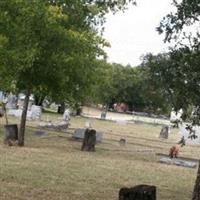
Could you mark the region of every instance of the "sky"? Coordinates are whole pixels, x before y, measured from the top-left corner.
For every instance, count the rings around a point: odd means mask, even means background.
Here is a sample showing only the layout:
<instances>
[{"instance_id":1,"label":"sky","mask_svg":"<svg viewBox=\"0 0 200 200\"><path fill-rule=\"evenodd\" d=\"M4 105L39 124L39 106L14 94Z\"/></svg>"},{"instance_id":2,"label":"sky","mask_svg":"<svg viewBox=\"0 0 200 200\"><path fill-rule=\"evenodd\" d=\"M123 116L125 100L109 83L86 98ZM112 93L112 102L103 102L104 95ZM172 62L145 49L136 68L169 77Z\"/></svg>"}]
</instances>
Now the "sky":
<instances>
[{"instance_id":1,"label":"sky","mask_svg":"<svg viewBox=\"0 0 200 200\"><path fill-rule=\"evenodd\" d=\"M174 8L171 4L172 0L137 0L137 6L130 5L128 9L125 13L121 12L116 13L115 15L111 14L107 14L107 22L105 23L105 27L104 38L111 44L111 48L104 48L108 55L108 61L111 62L120 63L124 65L130 64L132 66L138 66L141 62L141 56L146 54L150 52L156 54L162 52L167 51L169 44L164 44L163 40L165 35L160 35L156 32L156 28L159 24L160 20Z\"/></svg>"}]
</instances>

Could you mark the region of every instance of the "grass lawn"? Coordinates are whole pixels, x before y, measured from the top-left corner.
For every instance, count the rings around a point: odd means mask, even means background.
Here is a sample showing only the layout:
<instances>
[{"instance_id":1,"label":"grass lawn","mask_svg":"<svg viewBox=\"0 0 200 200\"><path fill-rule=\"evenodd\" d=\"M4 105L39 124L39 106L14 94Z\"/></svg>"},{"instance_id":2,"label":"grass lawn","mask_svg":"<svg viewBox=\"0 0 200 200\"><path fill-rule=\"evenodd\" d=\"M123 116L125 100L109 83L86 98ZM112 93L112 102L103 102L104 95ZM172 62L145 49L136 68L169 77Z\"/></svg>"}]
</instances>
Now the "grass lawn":
<instances>
[{"instance_id":1,"label":"grass lawn","mask_svg":"<svg viewBox=\"0 0 200 200\"><path fill-rule=\"evenodd\" d=\"M197 169L192 169L175 166L171 166L158 163L159 158L154 153L168 153L169 149L177 140L177 129L173 130L168 140L160 140L158 136L161 127L143 124L135 124L121 125L113 122L97 120L91 120L93 127L97 130L103 132L103 143L96 145L96 152L90 153L80 151L81 143L71 140L71 133L78 127L84 127L85 122L89 119L79 117L72 118L70 129L66 132L45 131L49 134L44 137L39 137L32 134L36 123L28 122L26 131L25 146L22 148L14 146L10 147L3 145L3 137L4 133L1 125L0 134L0 199L3 200L117 200L119 188L126 186L129 187L139 184L151 184L157 186L157 200L190 200L196 176ZM199 146L187 146L180 149L180 155L186 157L199 158L200 150ZM120 147L118 142L121 137L127 138L127 146ZM10 123L18 123L17 118L11 118ZM48 115L52 118L56 119L58 115Z\"/></svg>"}]
</instances>

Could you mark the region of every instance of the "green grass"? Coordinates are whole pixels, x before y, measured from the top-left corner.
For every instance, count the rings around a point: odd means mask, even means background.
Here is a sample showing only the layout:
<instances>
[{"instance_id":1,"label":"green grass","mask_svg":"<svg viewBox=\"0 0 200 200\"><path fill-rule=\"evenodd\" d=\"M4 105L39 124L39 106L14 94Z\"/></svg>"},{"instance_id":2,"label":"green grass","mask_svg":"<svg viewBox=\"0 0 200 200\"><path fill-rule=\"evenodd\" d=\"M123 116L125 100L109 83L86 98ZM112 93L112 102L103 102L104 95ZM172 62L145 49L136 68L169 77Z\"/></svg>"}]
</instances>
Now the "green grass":
<instances>
[{"instance_id":1,"label":"green grass","mask_svg":"<svg viewBox=\"0 0 200 200\"><path fill-rule=\"evenodd\" d=\"M158 163L158 158L154 153L168 153L169 148L177 141L177 130L174 129L168 140L164 141L157 138L161 127L142 124L129 124L125 126L112 122L97 120L90 120L93 127L99 131L103 132L103 143L97 145L95 153L80 152L81 142L76 142L71 140L71 133L78 127L84 127L85 122L89 119L80 118L72 118L70 129L64 133L49 131L47 136L43 138L37 137L32 134L34 128L26 128L26 136L25 147L22 148L14 146L10 147L3 145L3 129L0 130L0 199L3 200L89 200L117 200L119 188L126 186L129 187L139 184L151 184L157 186L157 192L158 200L190 200L196 176L197 169L191 169L175 166L171 166ZM199 158L200 152L200 148L196 146L187 146L182 148L180 154L186 157ZM120 147L117 141L122 137L126 137L128 144L124 147ZM36 127L37 122L28 122L28 126ZM10 122L18 123L17 118L10 118ZM53 120L57 120L58 115L49 115ZM56 137L58 135L63 137Z\"/></svg>"}]
</instances>

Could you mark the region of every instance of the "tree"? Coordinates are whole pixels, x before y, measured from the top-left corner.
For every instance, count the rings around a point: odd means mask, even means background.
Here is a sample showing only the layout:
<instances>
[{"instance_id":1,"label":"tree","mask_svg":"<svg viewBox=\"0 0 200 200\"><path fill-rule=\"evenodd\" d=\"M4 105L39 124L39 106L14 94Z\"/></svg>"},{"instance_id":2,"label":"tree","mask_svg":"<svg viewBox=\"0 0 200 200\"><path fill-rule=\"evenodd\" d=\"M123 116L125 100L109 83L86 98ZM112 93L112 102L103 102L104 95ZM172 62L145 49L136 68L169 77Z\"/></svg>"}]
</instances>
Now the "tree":
<instances>
[{"instance_id":1,"label":"tree","mask_svg":"<svg viewBox=\"0 0 200 200\"><path fill-rule=\"evenodd\" d=\"M78 32L78 31L66 28L68 21L68 16L62 12L62 8L55 6L48 5L42 0L30 2L23 0L19 1L15 0L5 1L0 3L0 22L1 26L0 31L2 40L0 52L1 58L0 65L1 81L2 85L8 86L11 83L15 84L18 89L26 94L25 103L22 115L19 133L19 145L24 146L24 137L27 108L30 94L41 90L52 96L61 95L67 86L68 90L71 91L78 87L80 83L77 75L84 71L88 72L91 67L86 67L86 62L96 59L97 54L101 54L100 50L98 37L95 32L88 31ZM78 56L79 56L79 60L77 61Z\"/></svg>"},{"instance_id":2,"label":"tree","mask_svg":"<svg viewBox=\"0 0 200 200\"><path fill-rule=\"evenodd\" d=\"M131 0L124 1L74 0L40 0L36 1L16 0L0 1L0 83L2 87L10 89L10 85L14 85L17 90L22 91L26 94L25 102L20 125L19 136L19 145L24 146L24 138L27 108L30 94L33 93L37 94L42 93L43 97L47 95L56 100L66 99L71 100L85 96L83 95L88 90L88 86L91 82L91 78L95 71L93 65L98 57L105 56L102 47L107 44L98 32L96 25L104 23L105 15L110 9L114 12L118 10L123 10Z\"/></svg>"},{"instance_id":3,"label":"tree","mask_svg":"<svg viewBox=\"0 0 200 200\"><path fill-rule=\"evenodd\" d=\"M200 111L199 103L200 89L200 73L199 69L200 55L200 40L199 27L200 9L200 5L198 0L183 0L181 1L173 0L174 6L175 4L176 11L169 14L162 20L157 30L161 33L165 33L165 41L175 40L177 43L176 47L169 53L168 64L165 69L164 67L160 70L162 75L163 80L163 85L166 89L169 85L171 86L170 91L172 97L176 100L175 103L177 109L181 107L187 109L190 105L194 105L196 109L192 118L190 118L192 125L200 125ZM200 177L198 169L197 177L193 193L192 199L196 200L200 199ZM168 83L166 85L166 77L165 73L170 74L171 77L168 79ZM197 28L193 29L194 25Z\"/></svg>"}]
</instances>

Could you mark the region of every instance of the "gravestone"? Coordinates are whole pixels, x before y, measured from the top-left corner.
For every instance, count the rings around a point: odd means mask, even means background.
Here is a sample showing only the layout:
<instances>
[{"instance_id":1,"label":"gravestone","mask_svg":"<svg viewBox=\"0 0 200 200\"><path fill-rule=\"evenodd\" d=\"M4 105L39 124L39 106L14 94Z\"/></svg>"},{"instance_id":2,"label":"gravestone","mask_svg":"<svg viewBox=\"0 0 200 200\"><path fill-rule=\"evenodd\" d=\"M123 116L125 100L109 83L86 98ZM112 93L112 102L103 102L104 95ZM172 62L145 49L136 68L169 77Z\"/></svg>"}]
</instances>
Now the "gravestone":
<instances>
[{"instance_id":1,"label":"gravestone","mask_svg":"<svg viewBox=\"0 0 200 200\"><path fill-rule=\"evenodd\" d=\"M5 135L4 142L6 144L10 144L10 142L18 140L18 129L17 124L8 124L10 125L5 125L4 127L5 131Z\"/></svg>"},{"instance_id":2,"label":"gravestone","mask_svg":"<svg viewBox=\"0 0 200 200\"><path fill-rule=\"evenodd\" d=\"M126 144L126 139L123 138L122 137L119 141L120 146L125 146Z\"/></svg>"},{"instance_id":3,"label":"gravestone","mask_svg":"<svg viewBox=\"0 0 200 200\"><path fill-rule=\"evenodd\" d=\"M17 97L11 93L10 93L7 98L7 101L6 108L11 109L16 109L17 105Z\"/></svg>"},{"instance_id":4,"label":"gravestone","mask_svg":"<svg viewBox=\"0 0 200 200\"><path fill-rule=\"evenodd\" d=\"M84 136L86 129L80 128L76 129L75 128L74 134L73 132L72 138L78 140L83 140L84 138ZM99 132L96 132L96 142L98 143L102 142L103 134Z\"/></svg>"},{"instance_id":5,"label":"gravestone","mask_svg":"<svg viewBox=\"0 0 200 200\"><path fill-rule=\"evenodd\" d=\"M166 139L168 139L169 131L169 126L163 126L160 133L159 138Z\"/></svg>"},{"instance_id":6,"label":"gravestone","mask_svg":"<svg viewBox=\"0 0 200 200\"><path fill-rule=\"evenodd\" d=\"M95 151L96 137L96 130L92 129L86 129L85 132L83 141L81 149L83 151Z\"/></svg>"},{"instance_id":7,"label":"gravestone","mask_svg":"<svg viewBox=\"0 0 200 200\"><path fill-rule=\"evenodd\" d=\"M63 120L66 121L70 121L70 109L66 109L63 115Z\"/></svg>"},{"instance_id":8,"label":"gravestone","mask_svg":"<svg viewBox=\"0 0 200 200\"><path fill-rule=\"evenodd\" d=\"M104 111L101 113L101 119L106 119L106 115L107 113L108 112Z\"/></svg>"},{"instance_id":9,"label":"gravestone","mask_svg":"<svg viewBox=\"0 0 200 200\"><path fill-rule=\"evenodd\" d=\"M137 186L130 188L121 188L119 192L119 200L156 200L156 188L155 186L145 185L137 185Z\"/></svg>"},{"instance_id":10,"label":"gravestone","mask_svg":"<svg viewBox=\"0 0 200 200\"><path fill-rule=\"evenodd\" d=\"M36 136L40 137L46 135L47 135L47 133L43 131L37 130L33 132L33 135Z\"/></svg>"},{"instance_id":11,"label":"gravestone","mask_svg":"<svg viewBox=\"0 0 200 200\"><path fill-rule=\"evenodd\" d=\"M31 118L35 120L39 120L41 116L42 110L41 106L32 105L31 110Z\"/></svg>"},{"instance_id":12,"label":"gravestone","mask_svg":"<svg viewBox=\"0 0 200 200\"><path fill-rule=\"evenodd\" d=\"M176 159L172 159L165 157L161 157L163 158L160 158L159 162L165 164L171 165L175 165L189 168L196 168L197 164L197 162L182 160L183 159L178 159L174 158Z\"/></svg>"}]
</instances>

